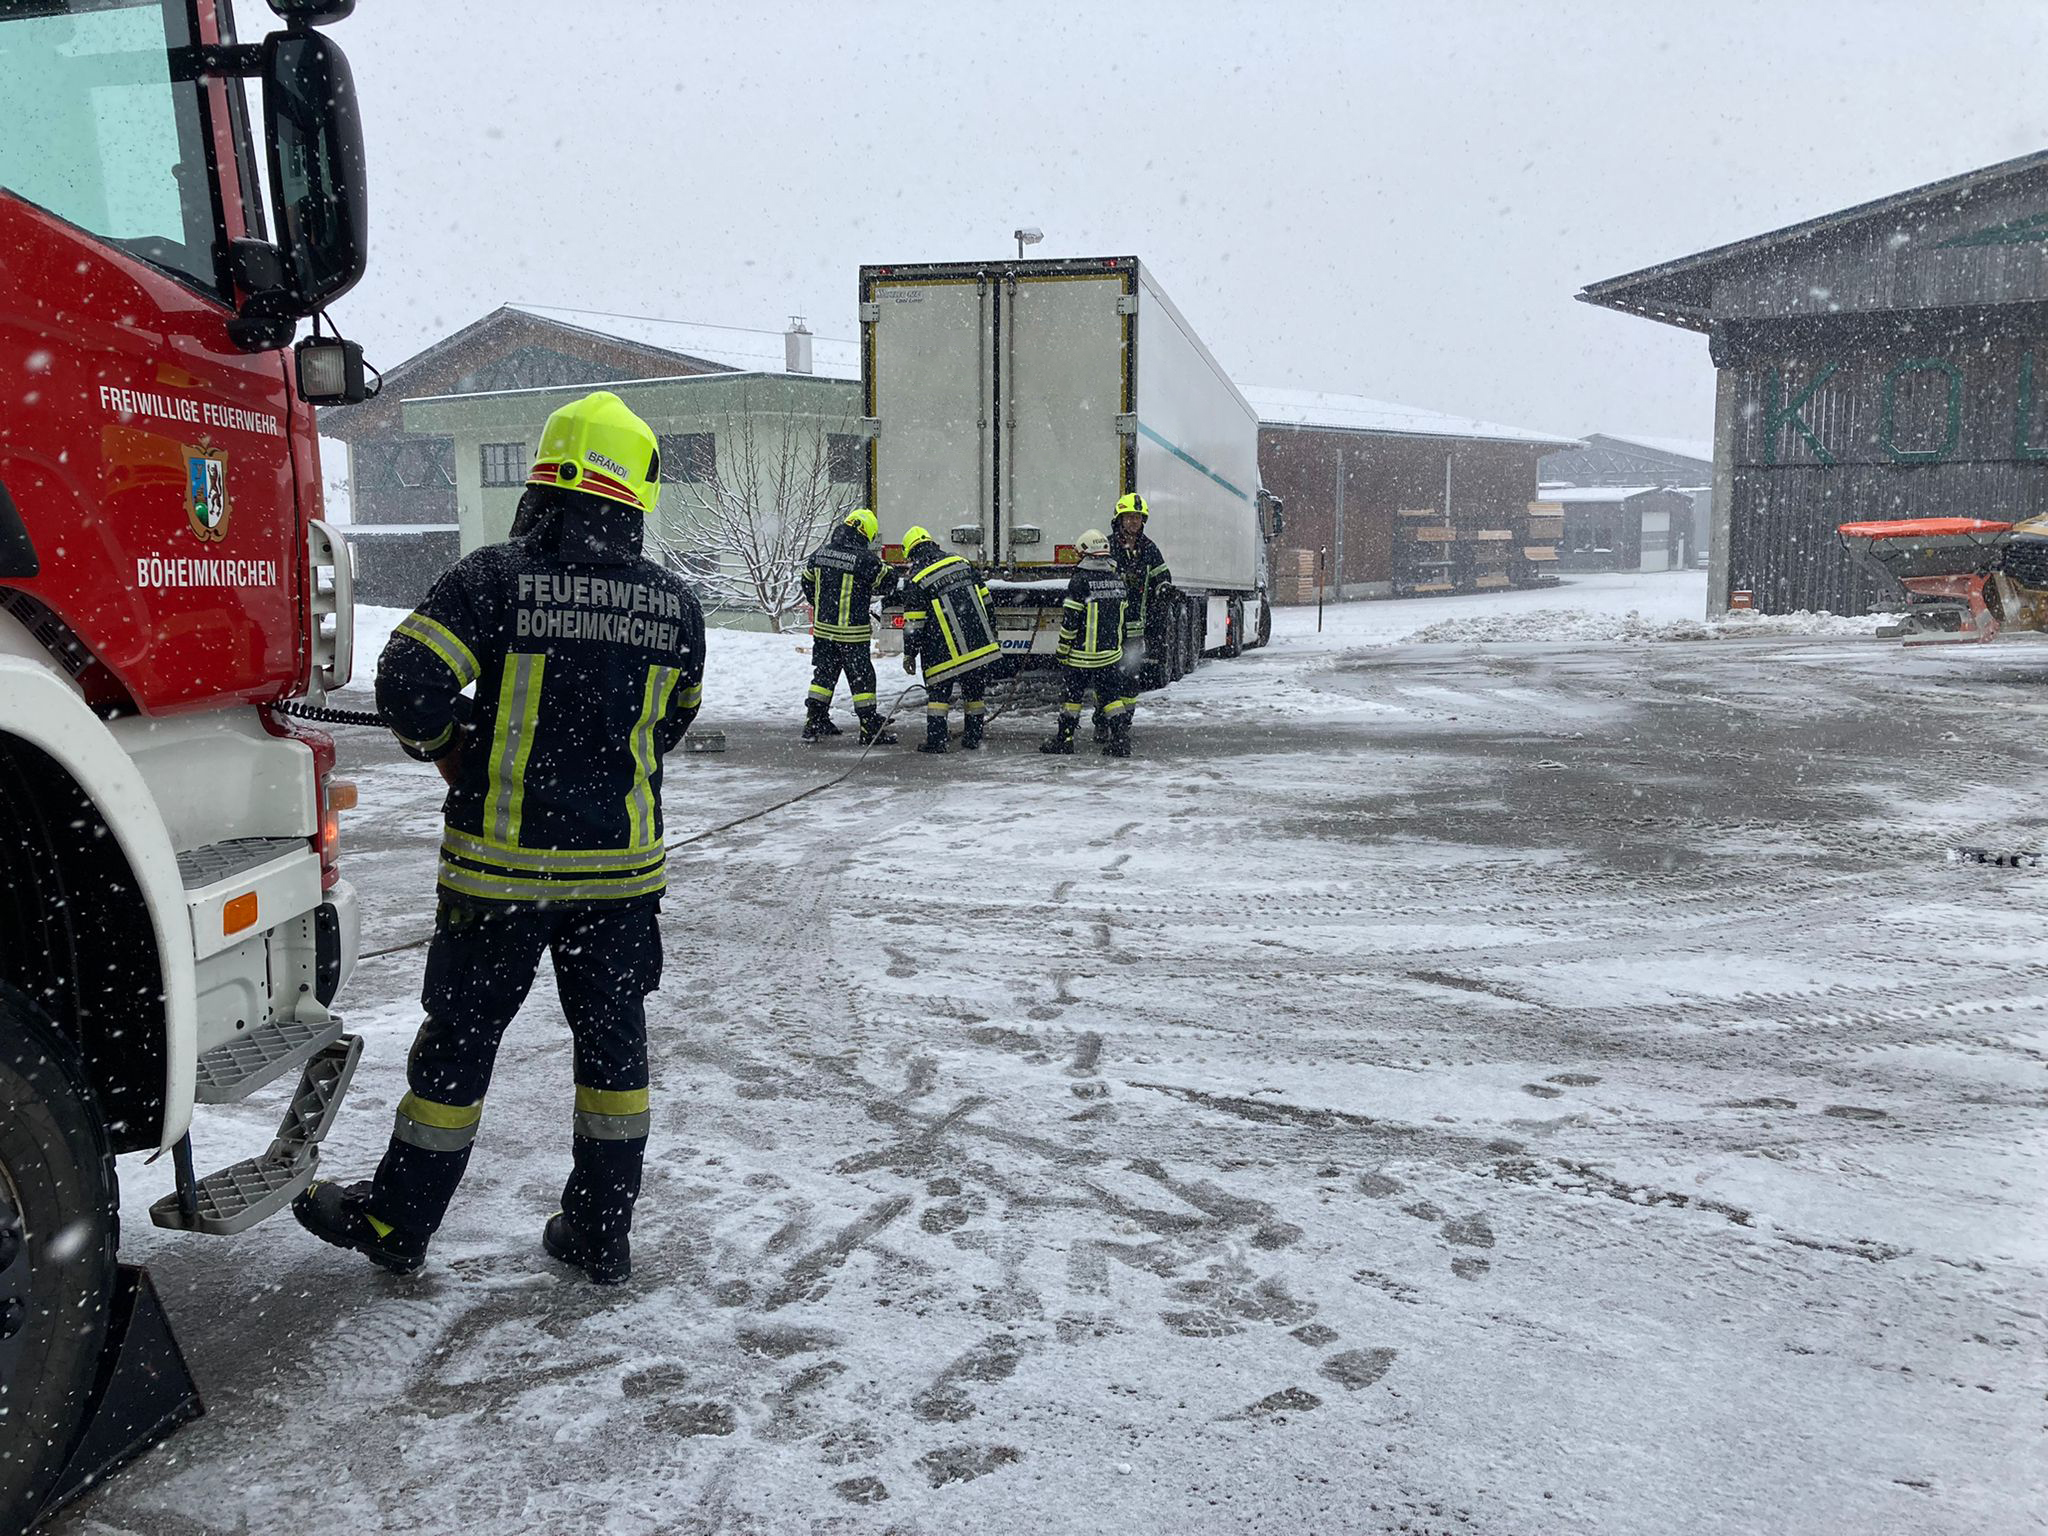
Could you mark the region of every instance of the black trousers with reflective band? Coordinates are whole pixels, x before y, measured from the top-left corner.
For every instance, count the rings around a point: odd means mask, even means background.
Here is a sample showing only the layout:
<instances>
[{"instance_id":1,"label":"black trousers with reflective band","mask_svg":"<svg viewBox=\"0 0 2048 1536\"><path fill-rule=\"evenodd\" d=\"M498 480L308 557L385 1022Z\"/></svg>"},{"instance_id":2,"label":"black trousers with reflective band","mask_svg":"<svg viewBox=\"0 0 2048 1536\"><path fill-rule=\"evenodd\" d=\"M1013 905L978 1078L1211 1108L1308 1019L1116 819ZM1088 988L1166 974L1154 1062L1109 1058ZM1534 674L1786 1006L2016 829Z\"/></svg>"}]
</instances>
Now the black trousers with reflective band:
<instances>
[{"instance_id":1,"label":"black trousers with reflective band","mask_svg":"<svg viewBox=\"0 0 2048 1536\"><path fill-rule=\"evenodd\" d=\"M562 1209L581 1234L599 1242L624 1238L630 1229L646 1141L648 1069L644 997L658 985L662 967L657 900L535 905L474 900L443 892L426 961L422 1000L426 1016L408 1058L408 1088L393 1136L376 1175L368 1210L380 1220L422 1237L437 1230L464 1174L503 1034L527 996L543 954L551 954L562 1007L572 1033L576 1101L561 1104L562 1119L572 1128L572 1171L562 1194Z\"/></svg>"},{"instance_id":2,"label":"black trousers with reflective band","mask_svg":"<svg viewBox=\"0 0 2048 1536\"><path fill-rule=\"evenodd\" d=\"M984 702L987 677L987 668L978 668L927 685L927 710L943 715L947 711L957 689L963 705L976 706Z\"/></svg>"},{"instance_id":3,"label":"black trousers with reflective band","mask_svg":"<svg viewBox=\"0 0 2048 1536\"><path fill-rule=\"evenodd\" d=\"M1135 692L1133 679L1120 664L1093 668L1084 668L1062 663L1060 673L1063 709L1070 716L1077 715L1084 700L1091 691L1095 694L1095 712L1099 718L1112 713L1129 714L1131 708L1130 695Z\"/></svg>"},{"instance_id":4,"label":"black trousers with reflective band","mask_svg":"<svg viewBox=\"0 0 2048 1536\"><path fill-rule=\"evenodd\" d=\"M814 638L812 647L814 660L813 677L807 700L813 705L829 707L839 676L844 673L857 712L863 714L874 711L877 680L869 642L841 642Z\"/></svg>"}]
</instances>

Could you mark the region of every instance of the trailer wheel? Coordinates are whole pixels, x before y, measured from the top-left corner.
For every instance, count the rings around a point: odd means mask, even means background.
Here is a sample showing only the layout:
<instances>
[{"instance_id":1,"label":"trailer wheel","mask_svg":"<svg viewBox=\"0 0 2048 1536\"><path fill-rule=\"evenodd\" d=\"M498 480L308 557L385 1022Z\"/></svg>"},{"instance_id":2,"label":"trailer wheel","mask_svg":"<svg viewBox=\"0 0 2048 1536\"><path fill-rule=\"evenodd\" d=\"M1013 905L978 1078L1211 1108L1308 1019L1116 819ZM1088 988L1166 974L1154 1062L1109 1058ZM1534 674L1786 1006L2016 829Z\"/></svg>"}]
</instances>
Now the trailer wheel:
<instances>
[{"instance_id":1,"label":"trailer wheel","mask_svg":"<svg viewBox=\"0 0 2048 1536\"><path fill-rule=\"evenodd\" d=\"M25 1525L52 1491L83 1422L103 1348L116 1267L118 1209L113 1153L77 1049L27 996L0 982L0 1529L11 1532Z\"/></svg>"},{"instance_id":2,"label":"trailer wheel","mask_svg":"<svg viewBox=\"0 0 2048 1536\"><path fill-rule=\"evenodd\" d=\"M1200 664L1202 653L1202 632L1203 610L1192 598L1183 601L1181 615L1182 675L1192 674Z\"/></svg>"},{"instance_id":3,"label":"trailer wheel","mask_svg":"<svg viewBox=\"0 0 2048 1536\"><path fill-rule=\"evenodd\" d=\"M1246 648L1243 634L1245 618L1244 601L1238 597L1232 597L1227 600L1227 634L1221 653L1226 659L1240 656Z\"/></svg>"},{"instance_id":4,"label":"trailer wheel","mask_svg":"<svg viewBox=\"0 0 2048 1536\"><path fill-rule=\"evenodd\" d=\"M1185 653L1186 637L1186 601L1177 591L1171 598L1165 623L1162 627L1165 653L1161 660L1162 683L1178 682L1186 673Z\"/></svg>"},{"instance_id":5,"label":"trailer wheel","mask_svg":"<svg viewBox=\"0 0 2048 1536\"><path fill-rule=\"evenodd\" d=\"M1272 607L1269 595L1263 591L1259 594L1260 609L1256 646L1262 649L1270 643L1272 630Z\"/></svg>"}]
</instances>

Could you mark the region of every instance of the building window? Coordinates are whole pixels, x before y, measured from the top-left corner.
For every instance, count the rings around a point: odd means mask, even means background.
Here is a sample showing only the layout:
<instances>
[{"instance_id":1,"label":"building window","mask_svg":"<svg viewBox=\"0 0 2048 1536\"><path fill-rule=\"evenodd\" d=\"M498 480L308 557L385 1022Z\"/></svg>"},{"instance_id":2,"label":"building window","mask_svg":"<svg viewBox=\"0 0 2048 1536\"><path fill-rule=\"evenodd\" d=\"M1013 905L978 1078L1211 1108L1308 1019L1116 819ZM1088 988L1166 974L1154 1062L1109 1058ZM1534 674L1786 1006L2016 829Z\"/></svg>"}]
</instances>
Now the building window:
<instances>
[{"instance_id":1,"label":"building window","mask_svg":"<svg viewBox=\"0 0 2048 1536\"><path fill-rule=\"evenodd\" d=\"M525 445L520 442L506 443L486 443L481 446L481 469L482 485L487 487L521 486L526 480L528 465Z\"/></svg>"},{"instance_id":2,"label":"building window","mask_svg":"<svg viewBox=\"0 0 2048 1536\"><path fill-rule=\"evenodd\" d=\"M658 440L662 483L710 483L717 479L716 439L713 433L688 433L684 434L662 434Z\"/></svg>"},{"instance_id":3,"label":"building window","mask_svg":"<svg viewBox=\"0 0 2048 1536\"><path fill-rule=\"evenodd\" d=\"M827 437L828 479L832 485L858 485L864 483L866 466L865 441L859 434L829 433Z\"/></svg>"},{"instance_id":4,"label":"building window","mask_svg":"<svg viewBox=\"0 0 2048 1536\"><path fill-rule=\"evenodd\" d=\"M452 438L408 438L397 442L392 454L391 473L399 484L409 489L421 489L433 486L454 485Z\"/></svg>"}]
</instances>

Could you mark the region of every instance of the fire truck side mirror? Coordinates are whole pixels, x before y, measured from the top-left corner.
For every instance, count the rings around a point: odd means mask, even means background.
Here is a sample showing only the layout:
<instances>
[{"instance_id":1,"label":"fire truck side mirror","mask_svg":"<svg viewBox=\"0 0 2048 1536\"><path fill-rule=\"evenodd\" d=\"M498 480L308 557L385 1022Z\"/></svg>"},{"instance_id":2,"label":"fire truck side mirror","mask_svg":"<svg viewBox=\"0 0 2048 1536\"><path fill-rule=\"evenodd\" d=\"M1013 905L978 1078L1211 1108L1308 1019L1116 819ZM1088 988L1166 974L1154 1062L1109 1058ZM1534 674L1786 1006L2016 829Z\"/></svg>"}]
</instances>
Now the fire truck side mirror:
<instances>
[{"instance_id":1,"label":"fire truck side mirror","mask_svg":"<svg viewBox=\"0 0 2048 1536\"><path fill-rule=\"evenodd\" d=\"M364 272L367 252L367 195L362 127L350 68L341 50L321 34L297 27L264 40L263 88L271 178L285 290L274 297L298 316L312 314L353 286Z\"/></svg>"}]
</instances>

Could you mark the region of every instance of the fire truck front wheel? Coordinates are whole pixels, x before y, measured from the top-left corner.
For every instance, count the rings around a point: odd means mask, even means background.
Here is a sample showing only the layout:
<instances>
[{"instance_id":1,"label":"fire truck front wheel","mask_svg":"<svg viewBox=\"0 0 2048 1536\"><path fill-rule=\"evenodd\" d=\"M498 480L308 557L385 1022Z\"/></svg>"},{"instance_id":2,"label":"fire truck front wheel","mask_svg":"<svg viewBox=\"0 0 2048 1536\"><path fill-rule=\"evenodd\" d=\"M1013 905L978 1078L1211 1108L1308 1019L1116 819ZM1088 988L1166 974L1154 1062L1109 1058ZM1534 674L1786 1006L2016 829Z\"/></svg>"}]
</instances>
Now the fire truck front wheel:
<instances>
[{"instance_id":1,"label":"fire truck front wheel","mask_svg":"<svg viewBox=\"0 0 2048 1536\"><path fill-rule=\"evenodd\" d=\"M77 1049L25 995L0 981L0 1533L21 1530L51 1492L88 1410L106 1329L116 1266L118 1211L113 1153Z\"/></svg>"}]
</instances>

